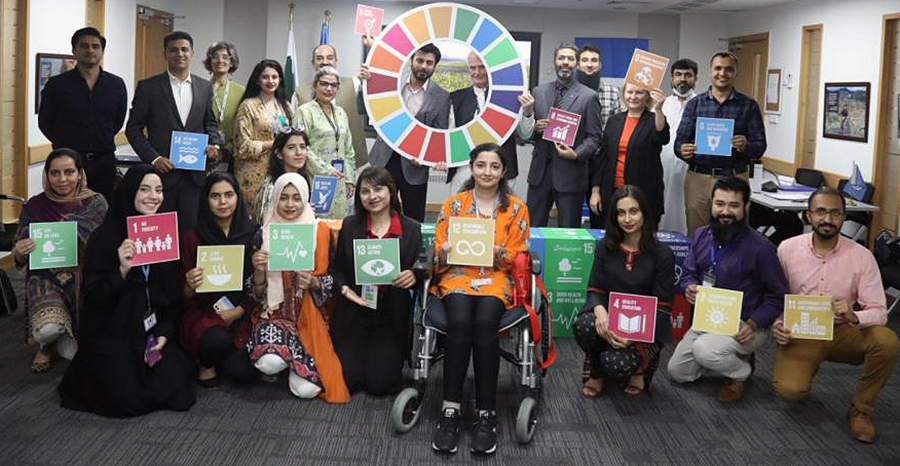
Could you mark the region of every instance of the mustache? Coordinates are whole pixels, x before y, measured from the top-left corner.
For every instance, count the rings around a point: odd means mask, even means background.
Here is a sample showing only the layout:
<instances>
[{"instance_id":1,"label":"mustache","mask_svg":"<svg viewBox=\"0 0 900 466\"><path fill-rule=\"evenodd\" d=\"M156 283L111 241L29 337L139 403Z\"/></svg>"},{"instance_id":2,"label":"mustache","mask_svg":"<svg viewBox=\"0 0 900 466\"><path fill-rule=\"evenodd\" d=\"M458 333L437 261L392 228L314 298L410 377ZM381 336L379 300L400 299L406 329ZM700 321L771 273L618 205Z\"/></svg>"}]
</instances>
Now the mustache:
<instances>
[{"instance_id":1,"label":"mustache","mask_svg":"<svg viewBox=\"0 0 900 466\"><path fill-rule=\"evenodd\" d=\"M821 223L816 227L819 228L824 227L828 227L837 228L837 226L833 224L829 223Z\"/></svg>"}]
</instances>

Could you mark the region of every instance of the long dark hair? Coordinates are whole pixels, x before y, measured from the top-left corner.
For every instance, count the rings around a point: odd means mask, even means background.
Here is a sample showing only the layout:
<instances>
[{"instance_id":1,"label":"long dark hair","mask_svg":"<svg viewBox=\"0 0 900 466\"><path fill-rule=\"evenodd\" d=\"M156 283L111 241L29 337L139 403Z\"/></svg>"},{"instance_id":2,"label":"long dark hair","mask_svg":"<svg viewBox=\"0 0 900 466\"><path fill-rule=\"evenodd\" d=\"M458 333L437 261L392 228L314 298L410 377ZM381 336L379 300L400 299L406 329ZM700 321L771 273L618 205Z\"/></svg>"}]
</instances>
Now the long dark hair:
<instances>
[{"instance_id":1,"label":"long dark hair","mask_svg":"<svg viewBox=\"0 0 900 466\"><path fill-rule=\"evenodd\" d=\"M261 92L261 88L258 82L261 75L265 68L271 68L275 70L279 77L279 85L276 89L274 95L275 99L281 106L287 118L289 125L292 125L292 116L290 107L290 103L285 96L285 80L283 70L279 62L271 59L264 59L257 64L253 69L242 97L241 102L249 98L258 97Z\"/></svg>"},{"instance_id":2,"label":"long dark hair","mask_svg":"<svg viewBox=\"0 0 900 466\"><path fill-rule=\"evenodd\" d=\"M645 194L639 187L632 185L625 185L614 192L611 198L610 204L607 208L606 232L603 241L608 250L617 250L625 237L625 232L618 223L617 212L617 205L620 200L629 197L635 199L641 211L643 218L643 224L641 228L641 237L639 245L640 250L645 252L655 249L659 244L655 236L656 226L654 220L653 211Z\"/></svg>"},{"instance_id":3,"label":"long dark hair","mask_svg":"<svg viewBox=\"0 0 900 466\"><path fill-rule=\"evenodd\" d=\"M291 128L290 131L281 132L274 138L272 149L269 156L268 173L272 183L285 173L283 159L279 159L278 156L287 144L290 138L294 136L298 136L302 137L309 150L310 143L308 135L302 130L295 128ZM302 176L306 179L308 184L312 185L309 173L309 152L307 152L307 160L303 167L297 171Z\"/></svg>"},{"instance_id":4,"label":"long dark hair","mask_svg":"<svg viewBox=\"0 0 900 466\"><path fill-rule=\"evenodd\" d=\"M505 212L510 204L510 189L505 175L508 165L507 160L501 149L501 146L494 143L482 143L474 148L470 153L470 167L473 166L478 156L483 152L493 152L498 156L504 171L504 176L502 176L498 185L499 205L499 211ZM469 191L473 190L475 185L474 175L470 177L462 186L459 192Z\"/></svg>"},{"instance_id":5,"label":"long dark hair","mask_svg":"<svg viewBox=\"0 0 900 466\"><path fill-rule=\"evenodd\" d=\"M361 172L358 177L354 197L354 210L356 217L363 218L368 215L368 211L363 207L360 195L360 187L363 182L372 186L385 186L389 189L390 195L390 208L398 214L402 212L402 206L398 194L398 189L395 181L390 174L389 171L382 167L370 166Z\"/></svg>"}]
</instances>

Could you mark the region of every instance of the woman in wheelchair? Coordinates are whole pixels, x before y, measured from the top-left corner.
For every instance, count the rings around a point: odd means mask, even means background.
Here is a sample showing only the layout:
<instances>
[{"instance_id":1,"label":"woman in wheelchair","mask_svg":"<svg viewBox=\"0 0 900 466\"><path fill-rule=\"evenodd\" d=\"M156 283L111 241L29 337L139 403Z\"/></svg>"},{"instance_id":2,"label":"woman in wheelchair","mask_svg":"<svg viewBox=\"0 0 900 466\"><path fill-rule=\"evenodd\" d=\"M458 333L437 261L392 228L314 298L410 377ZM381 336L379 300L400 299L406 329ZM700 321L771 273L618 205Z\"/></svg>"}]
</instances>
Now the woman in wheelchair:
<instances>
[{"instance_id":1,"label":"woman in wheelchair","mask_svg":"<svg viewBox=\"0 0 900 466\"><path fill-rule=\"evenodd\" d=\"M345 385L340 362L335 354L321 310L331 293L332 281L327 272L330 252L330 231L326 225L317 221L309 203L309 190L306 180L299 173L285 173L276 180L261 237L261 246L252 256L254 271L252 278L253 292L262 304L253 319L253 325L247 347L251 360L267 381L274 381L280 372L290 368L288 379L289 389L297 397L308 399L320 396L329 403L345 403L349 401L349 393ZM273 224L315 224L314 249L315 264L312 272L294 271L267 271L269 254L294 253L290 251L270 251L269 228ZM257 237L253 243L260 243Z\"/></svg>"},{"instance_id":2,"label":"woman in wheelchair","mask_svg":"<svg viewBox=\"0 0 900 466\"><path fill-rule=\"evenodd\" d=\"M448 199L443 205L435 227L436 275L431 292L441 299L446 309L448 325L444 366L442 415L435 432L432 446L437 451L453 453L457 450L462 393L471 353L474 367L477 419L473 427L471 449L473 453L493 454L497 444L495 404L500 354L498 329L501 315L513 305L513 281L510 273L512 262L518 253L526 251L529 232L528 209L523 201L512 195L504 179L507 163L497 144L487 143L475 147L470 154L471 178L465 183L460 193ZM455 246L449 242L448 228L451 217L494 219L493 267L448 265L448 256Z\"/></svg>"},{"instance_id":3,"label":"woman in wheelchair","mask_svg":"<svg viewBox=\"0 0 900 466\"><path fill-rule=\"evenodd\" d=\"M412 269L422 247L422 237L419 223L403 215L395 183L388 171L380 167L369 167L359 175L354 203L355 214L344 218L331 268L335 289L340 290L341 295L332 318L330 330L335 349L341 362L345 381L350 391L364 390L377 397L397 392L401 387L403 363L408 358L410 345L409 328L413 303L409 289L423 278L415 276ZM357 239L384 239L399 238L400 270L390 285L357 285L355 276L353 241ZM368 302L360 296L369 296Z\"/></svg>"},{"instance_id":4,"label":"woman in wheelchair","mask_svg":"<svg viewBox=\"0 0 900 466\"><path fill-rule=\"evenodd\" d=\"M636 396L649 389L653 374L657 368L664 340L671 338L671 304L674 293L674 255L670 249L656 240L654 215L646 197L639 187L625 185L612 195L606 226L606 235L600 246L596 248L593 268L589 279L587 300L573 327L575 339L586 354L590 365L590 375L582 387L583 396L591 398L599 396L606 378L625 379L624 393ZM608 308L610 291L657 297L655 342L647 343L626 340L611 333Z\"/></svg>"},{"instance_id":5,"label":"woman in wheelchair","mask_svg":"<svg viewBox=\"0 0 900 466\"><path fill-rule=\"evenodd\" d=\"M88 189L83 159L79 153L69 149L61 148L50 153L45 162L43 173L43 192L30 199L25 205L21 212L12 253L17 267L24 267L28 265L30 255L37 247L29 228L32 223L73 221L77 223L77 233L79 264L84 262L84 247L92 233L102 222L109 206L103 196ZM37 373L45 372L51 368L51 349L66 359L72 359L77 347L74 333L79 304L79 287L81 280L81 268L77 266L36 270L27 269L26 277L27 339L39 345L31 365L31 371Z\"/></svg>"}]
</instances>

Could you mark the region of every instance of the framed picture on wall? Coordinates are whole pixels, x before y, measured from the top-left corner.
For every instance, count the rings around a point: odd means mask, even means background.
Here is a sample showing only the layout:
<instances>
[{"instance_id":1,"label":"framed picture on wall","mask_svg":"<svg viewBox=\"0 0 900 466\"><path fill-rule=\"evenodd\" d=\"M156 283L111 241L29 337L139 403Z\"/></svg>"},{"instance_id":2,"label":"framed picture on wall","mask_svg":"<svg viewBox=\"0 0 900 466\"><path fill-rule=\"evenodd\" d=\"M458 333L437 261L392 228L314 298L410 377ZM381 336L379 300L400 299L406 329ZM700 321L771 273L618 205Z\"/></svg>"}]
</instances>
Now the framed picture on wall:
<instances>
[{"instance_id":1,"label":"framed picture on wall","mask_svg":"<svg viewBox=\"0 0 900 466\"><path fill-rule=\"evenodd\" d=\"M780 114L782 79L782 69L778 68L771 68L767 70L766 92L765 103L765 113Z\"/></svg>"},{"instance_id":2,"label":"framed picture on wall","mask_svg":"<svg viewBox=\"0 0 900 466\"><path fill-rule=\"evenodd\" d=\"M35 115L39 110L41 93L49 79L54 76L61 74L74 68L76 64L75 59L73 55L58 54L36 53L35 87Z\"/></svg>"},{"instance_id":3,"label":"framed picture on wall","mask_svg":"<svg viewBox=\"0 0 900 466\"><path fill-rule=\"evenodd\" d=\"M868 130L870 95L870 82L838 82L836 83L825 83L824 98L823 137L863 142L868 142Z\"/></svg>"}]
</instances>

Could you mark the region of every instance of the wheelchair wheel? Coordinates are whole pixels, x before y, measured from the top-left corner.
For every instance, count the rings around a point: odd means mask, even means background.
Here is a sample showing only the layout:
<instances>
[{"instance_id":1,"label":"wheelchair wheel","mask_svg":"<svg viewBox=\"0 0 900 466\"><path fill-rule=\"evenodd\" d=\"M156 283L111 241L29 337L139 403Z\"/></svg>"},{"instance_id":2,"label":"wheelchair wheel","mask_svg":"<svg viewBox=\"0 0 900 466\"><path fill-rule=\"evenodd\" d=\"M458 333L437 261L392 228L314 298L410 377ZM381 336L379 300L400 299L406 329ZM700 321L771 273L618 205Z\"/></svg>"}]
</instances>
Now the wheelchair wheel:
<instances>
[{"instance_id":1,"label":"wheelchair wheel","mask_svg":"<svg viewBox=\"0 0 900 466\"><path fill-rule=\"evenodd\" d=\"M537 403L535 399L531 397L525 397L519 405L516 421L516 439L521 444L525 444L530 443L533 437L537 421Z\"/></svg>"},{"instance_id":2,"label":"wheelchair wheel","mask_svg":"<svg viewBox=\"0 0 900 466\"><path fill-rule=\"evenodd\" d=\"M541 299L543 307L540 318L541 329L540 356L542 362L547 360L549 356L551 344L551 326L554 324L550 321L549 304L545 302ZM540 369L541 376L545 376L548 369Z\"/></svg>"},{"instance_id":3,"label":"wheelchair wheel","mask_svg":"<svg viewBox=\"0 0 900 466\"><path fill-rule=\"evenodd\" d=\"M396 432L401 433L406 433L416 425L420 415L421 401L420 392L415 388L410 387L403 390L395 399L391 411L391 420Z\"/></svg>"}]
</instances>

